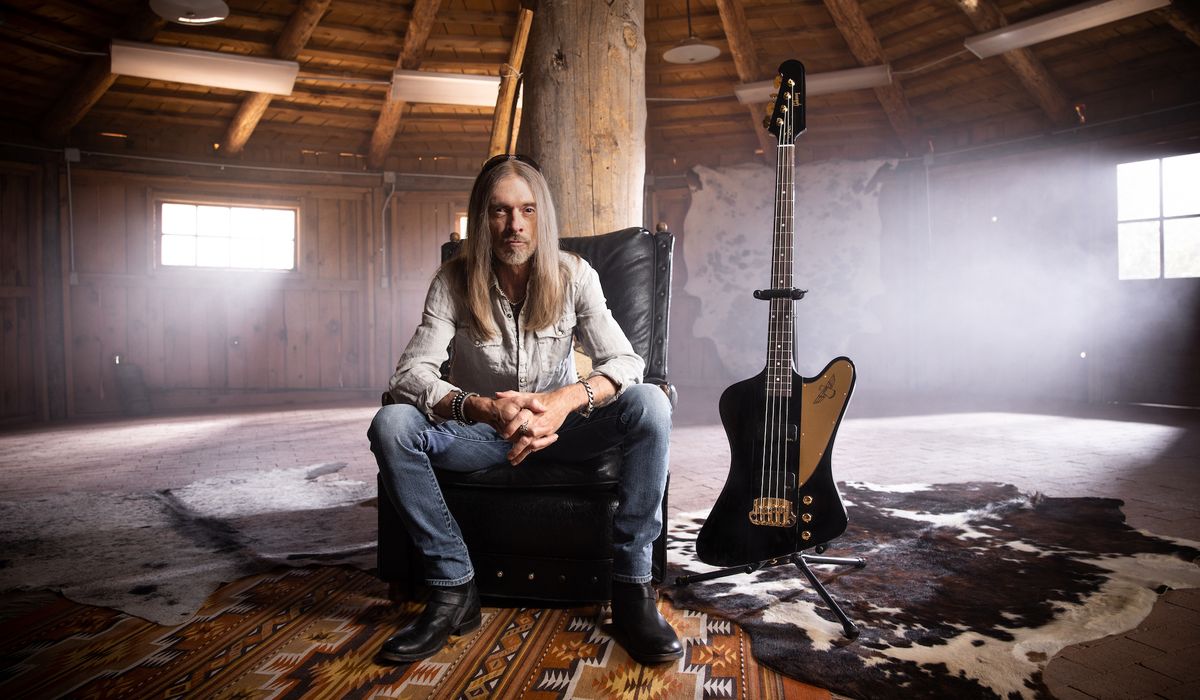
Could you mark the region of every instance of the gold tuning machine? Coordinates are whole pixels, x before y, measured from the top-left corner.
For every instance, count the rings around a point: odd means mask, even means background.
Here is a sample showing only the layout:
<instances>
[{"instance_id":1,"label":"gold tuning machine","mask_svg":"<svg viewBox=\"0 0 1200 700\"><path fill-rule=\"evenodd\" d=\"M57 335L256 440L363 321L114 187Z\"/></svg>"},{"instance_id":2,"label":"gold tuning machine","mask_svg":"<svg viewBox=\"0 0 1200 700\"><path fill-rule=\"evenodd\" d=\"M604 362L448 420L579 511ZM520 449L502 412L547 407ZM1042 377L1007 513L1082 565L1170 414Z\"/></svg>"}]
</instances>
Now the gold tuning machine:
<instances>
[{"instance_id":1,"label":"gold tuning machine","mask_svg":"<svg viewBox=\"0 0 1200 700\"><path fill-rule=\"evenodd\" d=\"M763 118L763 120L762 124L765 129L769 129L771 124L770 117L771 116L767 116Z\"/></svg>"},{"instance_id":2,"label":"gold tuning machine","mask_svg":"<svg viewBox=\"0 0 1200 700\"><path fill-rule=\"evenodd\" d=\"M782 75L777 74L774 79L774 86L777 90L781 86L782 82Z\"/></svg>"}]
</instances>

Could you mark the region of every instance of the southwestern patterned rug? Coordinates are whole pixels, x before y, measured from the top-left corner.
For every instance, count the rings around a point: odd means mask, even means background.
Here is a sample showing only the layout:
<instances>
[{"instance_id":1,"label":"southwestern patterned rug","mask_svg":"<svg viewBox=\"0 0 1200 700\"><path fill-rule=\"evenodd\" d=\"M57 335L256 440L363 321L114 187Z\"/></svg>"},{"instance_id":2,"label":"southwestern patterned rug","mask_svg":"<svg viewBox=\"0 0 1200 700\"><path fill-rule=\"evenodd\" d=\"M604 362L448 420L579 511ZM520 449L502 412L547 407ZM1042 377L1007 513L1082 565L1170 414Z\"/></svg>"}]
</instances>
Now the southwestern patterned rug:
<instances>
[{"instance_id":1,"label":"southwestern patterned rug","mask_svg":"<svg viewBox=\"0 0 1200 700\"><path fill-rule=\"evenodd\" d=\"M1126 526L1118 499L1052 498L1023 494L1010 484L978 483L884 487L854 483L841 485L851 524L826 555L867 558L867 568L813 566L816 573L862 632L854 642L843 637L841 626L794 566L780 566L665 590L676 606L711 613L736 622L750 633L756 658L787 675L857 699L896 696L974 698L1049 697L1041 674L1050 658L1065 646L1132 629L1147 615L1159 594L1169 588L1200 588L1199 543L1155 536ZM695 559L694 541L706 513L696 513L672 522L669 560L673 576L714 570Z\"/></svg>"},{"instance_id":2,"label":"southwestern patterned rug","mask_svg":"<svg viewBox=\"0 0 1200 700\"><path fill-rule=\"evenodd\" d=\"M47 592L12 594L0 599L0 697L11 698L350 698L371 697L428 700L444 698L602 698L656 700L719 698L782 699L830 698L829 693L787 678L753 661L746 634L730 623L698 612L680 611L663 602L660 607L685 641L686 655L678 664L647 668L631 661L597 624L599 609L485 609L483 625L473 633L456 639L437 656L407 667L377 665L372 657L384 639L419 610L417 605L396 606L386 599L386 587L371 575L346 566L299 568L248 577L220 587L186 624L162 626L106 608L78 604Z\"/></svg>"}]
</instances>

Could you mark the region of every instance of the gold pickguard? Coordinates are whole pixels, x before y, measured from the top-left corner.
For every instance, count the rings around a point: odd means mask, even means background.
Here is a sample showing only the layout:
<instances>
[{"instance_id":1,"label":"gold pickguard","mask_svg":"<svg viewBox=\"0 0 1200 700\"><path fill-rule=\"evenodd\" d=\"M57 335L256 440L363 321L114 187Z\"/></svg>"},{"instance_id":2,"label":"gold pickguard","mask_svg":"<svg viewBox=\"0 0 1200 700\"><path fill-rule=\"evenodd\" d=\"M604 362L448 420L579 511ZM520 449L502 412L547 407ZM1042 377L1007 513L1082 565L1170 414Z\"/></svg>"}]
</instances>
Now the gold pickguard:
<instances>
[{"instance_id":1,"label":"gold pickguard","mask_svg":"<svg viewBox=\"0 0 1200 700\"><path fill-rule=\"evenodd\" d=\"M804 485L816 470L830 445L830 441L848 400L854 377L854 367L850 361L843 358L832 363L825 372L814 379L803 384L801 404L800 447L800 462L798 472L798 485Z\"/></svg>"}]
</instances>

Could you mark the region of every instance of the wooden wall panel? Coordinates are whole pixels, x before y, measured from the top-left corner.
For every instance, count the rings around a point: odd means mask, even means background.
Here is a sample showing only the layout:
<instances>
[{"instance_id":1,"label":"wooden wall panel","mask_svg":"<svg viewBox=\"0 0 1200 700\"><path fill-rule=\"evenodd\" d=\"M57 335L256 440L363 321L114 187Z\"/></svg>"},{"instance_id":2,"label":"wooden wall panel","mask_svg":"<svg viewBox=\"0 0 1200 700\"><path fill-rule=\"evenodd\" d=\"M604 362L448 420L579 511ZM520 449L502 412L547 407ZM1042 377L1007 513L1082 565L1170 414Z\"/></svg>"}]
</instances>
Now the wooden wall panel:
<instances>
[{"instance_id":1,"label":"wooden wall panel","mask_svg":"<svg viewBox=\"0 0 1200 700\"><path fill-rule=\"evenodd\" d=\"M283 295L284 330L286 340L285 361L285 387L293 389L306 388L308 379L307 362L310 342L307 319L308 297L311 293L303 290L286 290Z\"/></svg>"},{"instance_id":2,"label":"wooden wall panel","mask_svg":"<svg viewBox=\"0 0 1200 700\"><path fill-rule=\"evenodd\" d=\"M31 297L19 297L4 295L0 297L0 421L33 417L39 409L37 365L35 355L37 344L34 329L35 316Z\"/></svg>"},{"instance_id":3,"label":"wooden wall panel","mask_svg":"<svg viewBox=\"0 0 1200 700\"><path fill-rule=\"evenodd\" d=\"M36 168L0 163L0 423L32 420L45 412L45 385L40 320L41 298L39 266L42 253L39 221L41 201L38 192L39 173Z\"/></svg>"},{"instance_id":4,"label":"wooden wall panel","mask_svg":"<svg viewBox=\"0 0 1200 700\"><path fill-rule=\"evenodd\" d=\"M377 215L368 210L375 197L368 187L315 186L253 186L150 179L135 175L76 170L73 180L76 206L75 247L80 283L70 289L75 405L77 414L111 414L121 410L112 355L141 366L153 403L157 395L173 408L229 402L228 396L264 396L272 392L355 389L373 393L387 377L366 367L363 349L371 346L368 299L370 247ZM299 203L298 269L290 274L160 268L155 264L157 200L180 197L240 204L288 201Z\"/></svg>"},{"instance_id":5,"label":"wooden wall panel","mask_svg":"<svg viewBox=\"0 0 1200 700\"><path fill-rule=\"evenodd\" d=\"M458 216L466 213L467 192L398 192L391 202L388 213L388 288L375 290L375 325L379 342L375 350L375 365L366 373L373 385L383 388L419 322L428 286L440 263L441 246L457 228Z\"/></svg>"}]
</instances>

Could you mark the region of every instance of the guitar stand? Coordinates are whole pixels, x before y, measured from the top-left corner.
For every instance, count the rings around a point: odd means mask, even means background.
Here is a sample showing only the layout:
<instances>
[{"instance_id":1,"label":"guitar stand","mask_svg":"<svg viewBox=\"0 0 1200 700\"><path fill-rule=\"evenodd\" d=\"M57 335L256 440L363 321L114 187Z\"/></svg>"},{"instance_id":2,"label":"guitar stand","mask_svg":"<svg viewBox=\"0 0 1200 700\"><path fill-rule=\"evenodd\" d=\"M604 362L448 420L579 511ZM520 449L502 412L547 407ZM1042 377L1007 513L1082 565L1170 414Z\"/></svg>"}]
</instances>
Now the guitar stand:
<instances>
[{"instance_id":1,"label":"guitar stand","mask_svg":"<svg viewBox=\"0 0 1200 700\"><path fill-rule=\"evenodd\" d=\"M728 567L705 573L676 577L674 584L680 586L742 573L751 573L761 568L766 567L793 564L802 572L812 586L841 622L844 634L847 638L853 640L860 634L858 629L811 570L809 564L822 564L849 565L860 569L866 567L866 560L862 558L832 557L820 556L825 550L825 546L819 546L815 548L817 555L812 555L794 552L789 555L738 566Z\"/></svg>"}]
</instances>

